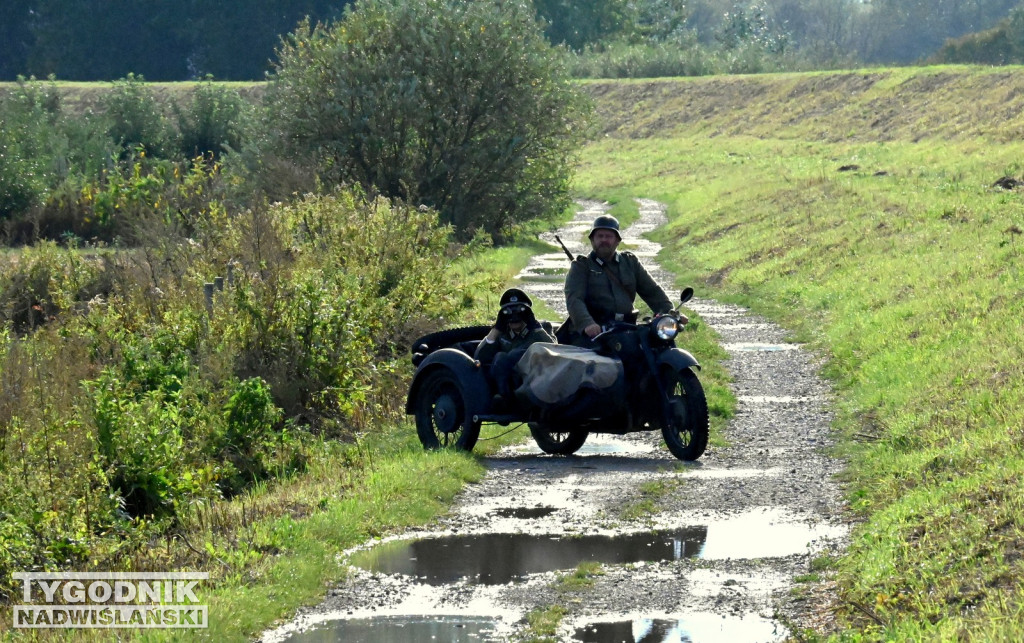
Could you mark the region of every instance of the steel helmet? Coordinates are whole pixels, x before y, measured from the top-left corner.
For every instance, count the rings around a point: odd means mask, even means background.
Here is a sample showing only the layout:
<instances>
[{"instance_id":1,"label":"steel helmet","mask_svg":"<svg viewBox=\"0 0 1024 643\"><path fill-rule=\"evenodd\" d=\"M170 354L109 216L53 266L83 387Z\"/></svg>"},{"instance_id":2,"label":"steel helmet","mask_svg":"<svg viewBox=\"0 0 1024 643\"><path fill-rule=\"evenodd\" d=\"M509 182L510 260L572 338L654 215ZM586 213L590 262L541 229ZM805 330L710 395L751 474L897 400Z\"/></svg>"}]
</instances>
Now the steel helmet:
<instances>
[{"instance_id":1,"label":"steel helmet","mask_svg":"<svg viewBox=\"0 0 1024 643\"><path fill-rule=\"evenodd\" d=\"M620 229L618 220L614 217L609 215L603 215L596 218L593 223L588 238L592 238L594 232L600 229L605 229L613 231L618 239L621 241Z\"/></svg>"}]
</instances>

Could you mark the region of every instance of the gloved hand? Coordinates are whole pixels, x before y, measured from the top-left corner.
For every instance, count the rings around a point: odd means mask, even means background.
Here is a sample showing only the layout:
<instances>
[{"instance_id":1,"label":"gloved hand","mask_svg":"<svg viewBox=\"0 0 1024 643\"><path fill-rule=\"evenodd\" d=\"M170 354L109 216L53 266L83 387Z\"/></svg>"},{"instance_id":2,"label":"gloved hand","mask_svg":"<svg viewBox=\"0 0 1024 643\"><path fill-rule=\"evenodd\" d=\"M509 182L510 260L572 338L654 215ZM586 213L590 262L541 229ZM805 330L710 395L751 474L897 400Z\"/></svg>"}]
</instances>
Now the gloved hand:
<instances>
[{"instance_id":1,"label":"gloved hand","mask_svg":"<svg viewBox=\"0 0 1024 643\"><path fill-rule=\"evenodd\" d=\"M522 314L522 318L523 318L526 324L526 328L530 330L535 330L540 328L541 326L537 320L534 313L531 308L527 308L527 310Z\"/></svg>"},{"instance_id":2,"label":"gloved hand","mask_svg":"<svg viewBox=\"0 0 1024 643\"><path fill-rule=\"evenodd\" d=\"M498 312L494 326L497 329L502 333L508 332L509 327L508 325L510 316L508 313L507 309L501 308Z\"/></svg>"}]
</instances>

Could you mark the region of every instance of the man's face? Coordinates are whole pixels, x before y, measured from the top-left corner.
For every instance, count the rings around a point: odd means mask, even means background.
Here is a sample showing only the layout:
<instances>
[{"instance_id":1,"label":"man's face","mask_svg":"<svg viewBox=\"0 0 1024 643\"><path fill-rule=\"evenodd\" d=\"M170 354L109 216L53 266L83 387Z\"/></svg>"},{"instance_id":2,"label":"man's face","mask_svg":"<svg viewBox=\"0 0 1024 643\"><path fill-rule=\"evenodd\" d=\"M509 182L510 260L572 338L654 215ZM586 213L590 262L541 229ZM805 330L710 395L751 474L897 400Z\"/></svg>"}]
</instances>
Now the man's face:
<instances>
[{"instance_id":1,"label":"man's face","mask_svg":"<svg viewBox=\"0 0 1024 643\"><path fill-rule=\"evenodd\" d=\"M606 229L599 229L594 231L591 237L592 247L599 258L606 261L613 257L620 240L614 231Z\"/></svg>"}]
</instances>

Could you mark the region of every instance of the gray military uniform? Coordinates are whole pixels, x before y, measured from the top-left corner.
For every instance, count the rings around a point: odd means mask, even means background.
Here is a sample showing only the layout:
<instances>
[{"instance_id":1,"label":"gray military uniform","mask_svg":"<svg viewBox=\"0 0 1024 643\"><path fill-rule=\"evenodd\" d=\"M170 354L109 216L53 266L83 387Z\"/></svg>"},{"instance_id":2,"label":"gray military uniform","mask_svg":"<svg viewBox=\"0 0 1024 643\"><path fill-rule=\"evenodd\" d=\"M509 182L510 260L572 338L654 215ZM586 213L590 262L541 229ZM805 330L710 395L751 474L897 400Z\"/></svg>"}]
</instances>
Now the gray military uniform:
<instances>
[{"instance_id":1,"label":"gray military uniform","mask_svg":"<svg viewBox=\"0 0 1024 643\"><path fill-rule=\"evenodd\" d=\"M510 330L505 332L493 343L489 343L485 340L481 340L475 351L474 358L482 363L490 363L499 353L508 352L527 347L534 343L540 342L555 343L555 338L548 334L543 328L539 327L531 330L527 327L517 334Z\"/></svg>"},{"instance_id":2,"label":"gray military uniform","mask_svg":"<svg viewBox=\"0 0 1024 643\"><path fill-rule=\"evenodd\" d=\"M574 331L581 332L586 327L594 323L603 325L615 320L617 315L625 316L631 313L637 294L656 314L672 310L672 304L665 292L653 279L634 254L627 251L617 252L607 264L608 269L618 277L621 286L608 276L602 266L604 262L593 251L586 257L580 256L572 263L564 285L567 307Z\"/></svg>"}]
</instances>

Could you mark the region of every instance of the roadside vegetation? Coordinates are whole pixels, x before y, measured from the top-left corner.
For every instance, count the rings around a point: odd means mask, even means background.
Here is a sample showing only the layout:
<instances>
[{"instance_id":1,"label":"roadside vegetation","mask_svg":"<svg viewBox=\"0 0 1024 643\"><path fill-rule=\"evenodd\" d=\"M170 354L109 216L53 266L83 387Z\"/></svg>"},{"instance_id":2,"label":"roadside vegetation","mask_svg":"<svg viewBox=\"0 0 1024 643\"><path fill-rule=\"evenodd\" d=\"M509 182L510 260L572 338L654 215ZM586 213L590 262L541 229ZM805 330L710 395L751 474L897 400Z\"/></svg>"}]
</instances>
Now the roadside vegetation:
<instances>
[{"instance_id":1,"label":"roadside vegetation","mask_svg":"<svg viewBox=\"0 0 1024 643\"><path fill-rule=\"evenodd\" d=\"M155 86L135 76L98 88L50 81L22 81L0 96L0 221L6 250L0 278L0 623L9 628L10 607L20 595L11 575L14 571L67 570L140 571L199 570L211 573L202 598L211 606L210 638L248 639L322 594L326 585L343 577L337 553L368 539L428 521L444 510L461 485L482 475L482 466L469 454L424 453L403 411L411 369L408 348L416 337L436 329L489 321L502 291L538 248L535 233L568 215L570 155L587 130L587 103L527 19L497 5L439 17L430 42L403 42L419 32L398 28L381 44L368 24L417 25L425 4L374 2L339 28L366 36L355 41L326 30L300 30L283 46L280 75L264 87L211 82ZM410 128L397 133L385 123L358 131L359 148L345 148L360 120L332 139L302 135L309 122L290 110L304 110L325 123L339 106L332 91L345 86L377 89L359 96L364 113L376 117L395 91L410 99L389 116L407 116ZM526 436L525 430L499 427L485 432L475 452L481 455ZM423 119L421 111L448 100L461 120ZM359 74L388 74L398 67L406 71L388 83L361 83ZM463 101L467 81L497 83L479 88L479 105ZM715 346L709 330L694 324L693 340ZM387 58L419 47L425 52L417 59ZM377 68L365 68L371 48L381 53ZM464 52L462 69L453 68L452 47ZM47 638L53 631L6 633ZM492 99L502 103L500 118L494 118Z\"/></svg>"},{"instance_id":2,"label":"roadside vegetation","mask_svg":"<svg viewBox=\"0 0 1024 643\"><path fill-rule=\"evenodd\" d=\"M1024 425L1024 391L1021 272L1024 219L1019 141L1021 118L1010 97L1024 86L1024 71L941 67L916 69L601 85L599 113L619 117L604 120L606 136L587 147L576 188L587 194L626 191L667 202L671 224L661 232L662 260L705 294L748 306L792 329L825 359L824 372L836 384L840 454L849 459L846 481L855 528L849 550L829 575L839 581L840 640L1019 640L1022 636L1024 487L1020 427Z\"/></svg>"},{"instance_id":3,"label":"roadside vegetation","mask_svg":"<svg viewBox=\"0 0 1024 643\"><path fill-rule=\"evenodd\" d=\"M585 106L532 22L517 13L519 6L477 5L437 17L429 42L400 43L418 34L399 29L383 44L373 40L385 25L407 25L435 2L367 2L334 31L300 31L285 46L265 103L232 87L205 81L168 100L137 76L118 81L91 104L70 107L56 82L22 82L0 98L0 222L9 247L0 270L0 596L5 612L20 594L11 575L15 571L62 570L142 571L195 568L210 572L211 635L245 639L323 591L325 582L340 575L335 558L340 549L436 516L463 482L480 475L481 466L465 454L424 454L405 419L404 396L412 370L408 350L414 338L442 327L492 319L496 298L529 253L502 249L491 262L481 258L498 235L527 234L526 221L565 216L569 155L585 128ZM335 108L322 75L363 88L361 114L369 119L389 104L391 117L417 124L396 140L384 125L360 132L358 150L298 135L306 122L287 110L324 114ZM499 84L503 113L460 102L471 79ZM422 109L448 101L468 122L423 118ZM405 71L391 83L359 83L351 74L396 69ZM480 452L520 435L486 435ZM382 67L365 70L366 50L377 48ZM396 44L421 57L389 60ZM390 162L422 150L413 168ZM395 90L410 102L388 103Z\"/></svg>"},{"instance_id":4,"label":"roadside vegetation","mask_svg":"<svg viewBox=\"0 0 1024 643\"><path fill-rule=\"evenodd\" d=\"M567 58L550 58L525 16L501 13L438 23L429 54L408 64L409 75L379 85L385 96L360 96L368 123L390 96L402 95L413 112L444 101L415 95L426 86L450 98L464 91L465 70L430 65L463 46L476 74L501 74L528 95L532 72L544 76L538 99L562 97L565 113L525 99L494 130L457 129L427 145L423 128L395 141L386 126L360 131L357 155L342 146L351 131L321 147L296 108L326 119L339 108L317 83L367 69L339 31L298 30L286 45L273 90L201 82L170 102L139 77L127 76L91 101L71 105L59 83L21 82L0 99L0 219L7 242L0 282L0 599L13 600L12 570L210 570L211 637L245 639L317 596L341 574L334 557L343 548L433 517L482 467L469 455L422 453L403 415L409 343L425 331L488 319L500 292L536 246L529 234L564 217L568 196L607 197L628 220L632 196L660 199L671 208L662 261L702 295L743 303L782 323L822 354L826 374L834 379L853 518L858 522L848 555L818 572L839 581L839 640L1019 640L1022 636L1022 435L1024 400L1021 270L1024 218L1020 149L1024 73L1018 68L949 67L571 84ZM686 344L706 365L702 377L717 427L730 415L732 402L711 333L696 318ZM449 201L466 187L436 165L456 158L475 169L490 154L523 153L469 203ZM594 98L597 128L570 191L568 169L588 111L577 90ZM379 1L368 19L416 22L415 6ZM775 34L737 24L755 63ZM486 19L496 20L508 55L491 52ZM535 614L540 637L561 617L555 605ZM366 41L388 70L395 43ZM456 157L466 140L482 143L482 156ZM547 194L521 210L518 195ZM534 147L512 143L545 131ZM392 163L397 158L417 158L417 169ZM512 432L481 448L522 437Z\"/></svg>"}]
</instances>

